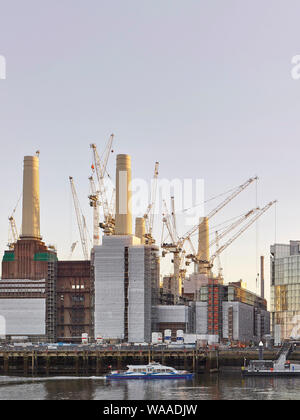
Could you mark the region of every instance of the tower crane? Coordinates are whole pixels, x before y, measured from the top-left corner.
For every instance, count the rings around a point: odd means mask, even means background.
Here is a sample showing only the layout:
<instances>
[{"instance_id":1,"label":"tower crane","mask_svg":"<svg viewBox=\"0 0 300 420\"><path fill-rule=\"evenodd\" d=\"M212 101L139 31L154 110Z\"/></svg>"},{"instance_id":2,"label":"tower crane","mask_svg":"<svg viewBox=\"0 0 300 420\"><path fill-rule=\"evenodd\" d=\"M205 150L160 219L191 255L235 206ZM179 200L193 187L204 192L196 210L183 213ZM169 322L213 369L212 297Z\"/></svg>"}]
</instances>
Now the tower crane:
<instances>
[{"instance_id":1,"label":"tower crane","mask_svg":"<svg viewBox=\"0 0 300 420\"><path fill-rule=\"evenodd\" d=\"M73 200L78 226L79 231L81 240L83 255L85 260L89 260L89 251L87 233L87 229L85 219L82 213L80 205L75 186L73 177L69 177L70 182Z\"/></svg>"},{"instance_id":2,"label":"tower crane","mask_svg":"<svg viewBox=\"0 0 300 420\"><path fill-rule=\"evenodd\" d=\"M175 202L174 197L171 197L171 203L172 211L170 216L165 200L163 203L164 205L163 223L163 227L165 226L167 228L168 234L171 240L171 243L166 243L162 241L162 246L163 250L162 255L164 258L168 252L173 254L173 258L172 262L174 266L174 272L173 276L176 287L176 292L179 297L182 293L182 284L186 273L186 269L184 268L185 252L183 248L184 242L178 238L175 208Z\"/></svg>"},{"instance_id":3,"label":"tower crane","mask_svg":"<svg viewBox=\"0 0 300 420\"><path fill-rule=\"evenodd\" d=\"M8 241L8 245L9 249L13 249L14 248L14 244L18 241L19 237L19 235L15 220L14 216L20 200L22 195L19 198L17 203L11 215L8 219L9 220L10 230Z\"/></svg>"},{"instance_id":4,"label":"tower crane","mask_svg":"<svg viewBox=\"0 0 300 420\"><path fill-rule=\"evenodd\" d=\"M254 182L258 180L257 176L250 178L245 182L234 189L232 193L227 197L215 208L205 217L201 218L199 224L196 225L185 234L182 238L183 241L191 237L198 229L198 246L197 259L200 261L209 261L209 230L208 221L219 212L245 189ZM198 272L203 272L201 273L207 274L209 267L202 262L197 265L198 269Z\"/></svg>"},{"instance_id":5,"label":"tower crane","mask_svg":"<svg viewBox=\"0 0 300 420\"><path fill-rule=\"evenodd\" d=\"M216 232L216 234L215 239L214 239L209 243L209 247L212 247L213 245L217 245L218 240L219 241L229 233L233 230L235 229L247 219L251 216L258 212L260 209L261 208L258 207L254 208L243 215L237 220L225 229L224 230L222 233Z\"/></svg>"},{"instance_id":6,"label":"tower crane","mask_svg":"<svg viewBox=\"0 0 300 420\"><path fill-rule=\"evenodd\" d=\"M257 176L255 177L249 178L246 182L242 184L235 189L232 194L223 201L206 216L205 218L209 220L210 219L214 216L221 210L236 197L253 182L259 179L258 178ZM185 238L191 237L199 228L200 224L197 224L191 229L183 236L183 240ZM203 219L202 217L200 223L201 223Z\"/></svg>"},{"instance_id":7,"label":"tower crane","mask_svg":"<svg viewBox=\"0 0 300 420\"><path fill-rule=\"evenodd\" d=\"M98 193L96 189L95 183L92 175L89 178L91 191L91 195L89 195L89 199L90 205L93 209L93 245L95 246L99 245L100 241L100 234L99 213L99 200Z\"/></svg>"},{"instance_id":8,"label":"tower crane","mask_svg":"<svg viewBox=\"0 0 300 420\"><path fill-rule=\"evenodd\" d=\"M110 154L113 153L113 147L114 135L112 134L109 139L101 158L98 153L96 144L90 144L93 154L94 163L93 168L95 170L98 182L98 189L95 188L97 199L94 199L93 207L100 205L103 209L104 221L99 225L103 230L105 235L113 235L115 228L115 214L111 212L111 207L108 201L106 188L105 185L105 176L107 173L107 166ZM94 220L94 226L96 222L97 224L97 220ZM94 211L94 216L96 216L96 211Z\"/></svg>"},{"instance_id":9,"label":"tower crane","mask_svg":"<svg viewBox=\"0 0 300 420\"><path fill-rule=\"evenodd\" d=\"M229 233L233 230L235 229L241 224L248 218L260 210L259 207L258 207L251 210L244 214L240 217L233 223L226 228L224 229L222 233L216 232L216 236L215 237L209 244L209 248L210 248L214 245L218 246L217 245L217 241L218 242L222 239ZM192 260L195 264L199 263L196 252L190 237L186 238L190 243L191 248L192 250L192 254L188 254L185 258Z\"/></svg>"},{"instance_id":10,"label":"tower crane","mask_svg":"<svg viewBox=\"0 0 300 420\"><path fill-rule=\"evenodd\" d=\"M9 218L10 227L11 235L10 234L8 245L9 249L13 249L14 248L14 244L18 241L19 237L19 236L15 220L13 215L12 214Z\"/></svg>"},{"instance_id":11,"label":"tower crane","mask_svg":"<svg viewBox=\"0 0 300 420\"><path fill-rule=\"evenodd\" d=\"M223 269L221 263L219 251L220 247L219 242L219 234L217 230L215 233L215 239L216 251L218 254L216 258L217 260L217 264L218 274L219 284L223 284Z\"/></svg>"},{"instance_id":12,"label":"tower crane","mask_svg":"<svg viewBox=\"0 0 300 420\"><path fill-rule=\"evenodd\" d=\"M159 172L159 162L155 162L154 176L152 182L152 188L150 200L147 210L144 216L145 222L145 228L146 232L145 235L145 240L146 244L150 245L155 243L155 241L153 237L153 231L154 217L156 201L157 191L157 183Z\"/></svg>"},{"instance_id":13,"label":"tower crane","mask_svg":"<svg viewBox=\"0 0 300 420\"><path fill-rule=\"evenodd\" d=\"M257 214L253 217L237 232L224 244L214 253L210 259L210 266L212 267L215 259L229 246L240 236L259 218L276 203L277 203L277 200L275 200L270 202L265 206L257 212Z\"/></svg>"}]
</instances>

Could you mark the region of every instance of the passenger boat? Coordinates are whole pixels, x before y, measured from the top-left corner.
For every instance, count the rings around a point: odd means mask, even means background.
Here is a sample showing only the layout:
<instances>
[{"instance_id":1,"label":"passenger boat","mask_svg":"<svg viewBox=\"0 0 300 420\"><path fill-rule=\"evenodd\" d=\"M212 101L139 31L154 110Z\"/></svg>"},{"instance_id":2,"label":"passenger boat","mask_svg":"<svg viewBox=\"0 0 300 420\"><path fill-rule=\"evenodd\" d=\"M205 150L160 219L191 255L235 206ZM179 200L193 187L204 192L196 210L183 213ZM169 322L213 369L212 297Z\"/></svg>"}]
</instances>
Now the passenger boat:
<instances>
[{"instance_id":1,"label":"passenger boat","mask_svg":"<svg viewBox=\"0 0 300 420\"><path fill-rule=\"evenodd\" d=\"M178 371L172 367L164 366L158 363L153 362L146 365L128 365L128 371L113 371L105 377L107 379L111 380L128 379L192 379L195 374L184 371Z\"/></svg>"}]
</instances>

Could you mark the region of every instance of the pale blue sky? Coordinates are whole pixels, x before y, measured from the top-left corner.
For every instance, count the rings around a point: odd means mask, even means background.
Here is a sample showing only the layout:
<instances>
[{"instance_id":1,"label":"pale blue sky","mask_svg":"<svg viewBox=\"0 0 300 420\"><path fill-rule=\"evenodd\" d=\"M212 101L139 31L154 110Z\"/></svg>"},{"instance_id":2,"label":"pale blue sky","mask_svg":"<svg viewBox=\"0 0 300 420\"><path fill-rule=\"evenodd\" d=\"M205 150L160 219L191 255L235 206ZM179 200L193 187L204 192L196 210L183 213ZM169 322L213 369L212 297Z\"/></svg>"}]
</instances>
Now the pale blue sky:
<instances>
[{"instance_id":1,"label":"pale blue sky","mask_svg":"<svg viewBox=\"0 0 300 420\"><path fill-rule=\"evenodd\" d=\"M101 147L113 131L116 136L116 152L132 154L134 176L149 179L155 160L160 161L162 178L204 178L207 198L236 186L255 174L260 176L258 195L261 204L278 197L277 220L277 240L281 242L300 238L298 182L300 121L299 115L300 83L291 78L291 57L300 53L300 1L259 0L246 1L236 0L96 0L8 1L0 0L0 53L7 58L7 81L0 80L1 203L0 210L0 250L2 255L7 241L8 217L21 193L23 156L41 150L41 231L46 242L57 244L60 257L68 256L71 242L78 238L69 189L68 176L73 175L78 185L78 191L86 213L92 216L86 199L91 156L88 144L95 142ZM227 280L245 279L249 287L255 290L256 254L264 253L268 260L269 244L274 241L274 209L259 222L257 251L255 227L227 250L222 259ZM213 221L212 225L240 214L255 205L255 190L253 186ZM16 217L20 225L20 211Z\"/></svg>"}]
</instances>

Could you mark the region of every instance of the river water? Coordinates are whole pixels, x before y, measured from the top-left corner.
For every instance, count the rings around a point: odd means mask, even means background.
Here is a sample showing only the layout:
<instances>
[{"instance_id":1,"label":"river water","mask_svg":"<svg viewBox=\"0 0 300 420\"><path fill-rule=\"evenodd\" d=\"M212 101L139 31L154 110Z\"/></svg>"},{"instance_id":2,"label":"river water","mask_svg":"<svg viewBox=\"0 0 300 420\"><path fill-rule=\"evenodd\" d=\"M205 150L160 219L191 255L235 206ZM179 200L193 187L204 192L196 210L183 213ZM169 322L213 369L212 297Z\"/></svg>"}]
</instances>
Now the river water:
<instances>
[{"instance_id":1,"label":"river water","mask_svg":"<svg viewBox=\"0 0 300 420\"><path fill-rule=\"evenodd\" d=\"M106 381L104 377L37 377L33 378L0 376L0 400L130 400L247 400L300 399L300 378L269 378L258 377L242 378L240 373L222 373L209 375L200 375L192 380L171 380L137 381L133 380L112 382Z\"/></svg>"}]
</instances>

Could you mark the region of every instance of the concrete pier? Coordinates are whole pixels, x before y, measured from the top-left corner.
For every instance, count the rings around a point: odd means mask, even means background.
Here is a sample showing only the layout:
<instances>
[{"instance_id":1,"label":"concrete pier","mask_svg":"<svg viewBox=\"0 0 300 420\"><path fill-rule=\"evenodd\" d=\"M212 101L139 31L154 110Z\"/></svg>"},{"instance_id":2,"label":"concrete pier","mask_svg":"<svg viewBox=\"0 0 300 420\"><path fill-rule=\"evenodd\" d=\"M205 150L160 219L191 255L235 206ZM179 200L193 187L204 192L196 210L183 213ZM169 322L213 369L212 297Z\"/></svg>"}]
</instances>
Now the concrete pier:
<instances>
[{"instance_id":1,"label":"concrete pier","mask_svg":"<svg viewBox=\"0 0 300 420\"><path fill-rule=\"evenodd\" d=\"M0 375L12 374L33 375L72 374L81 375L101 375L110 371L111 369L118 370L126 369L127 365L132 364L147 364L151 361L159 362L164 365L171 366L178 369L190 371L196 373L212 373L228 367L243 367L245 360L253 360L258 358L258 354L257 349L249 350L222 350L190 349L169 349L157 350L152 348L120 350L112 348L98 350L86 349L67 350L63 349L59 350L0 351ZM264 355L270 360L275 360L278 350L271 351L267 350ZM293 353L293 360L300 360L300 351Z\"/></svg>"}]
</instances>

